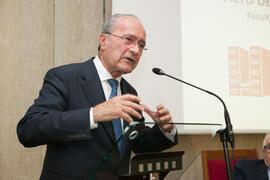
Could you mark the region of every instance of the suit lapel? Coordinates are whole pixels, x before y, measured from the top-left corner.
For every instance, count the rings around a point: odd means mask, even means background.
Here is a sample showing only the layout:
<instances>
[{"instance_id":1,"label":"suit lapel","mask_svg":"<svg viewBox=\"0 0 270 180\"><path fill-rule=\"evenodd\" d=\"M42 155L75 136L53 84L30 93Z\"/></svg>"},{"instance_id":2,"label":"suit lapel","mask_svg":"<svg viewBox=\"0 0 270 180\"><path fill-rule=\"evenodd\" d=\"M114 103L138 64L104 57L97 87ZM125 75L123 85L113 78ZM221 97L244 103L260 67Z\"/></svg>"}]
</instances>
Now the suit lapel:
<instances>
[{"instance_id":1,"label":"suit lapel","mask_svg":"<svg viewBox=\"0 0 270 180\"><path fill-rule=\"evenodd\" d=\"M263 160L262 163L261 162L257 169L257 174L258 172L257 177L259 180L268 180L268 176L267 167L266 168L265 164Z\"/></svg>"},{"instance_id":2,"label":"suit lapel","mask_svg":"<svg viewBox=\"0 0 270 180\"><path fill-rule=\"evenodd\" d=\"M105 101L105 97L101 83L95 66L93 60L93 58L92 58L84 64L82 71L81 76L84 81L82 87L92 107ZM103 126L106 131L108 134L108 135L114 144L116 142L113 128L111 120L110 122L107 122L99 123L99 125Z\"/></svg>"},{"instance_id":3,"label":"suit lapel","mask_svg":"<svg viewBox=\"0 0 270 180\"><path fill-rule=\"evenodd\" d=\"M128 145L130 141L129 138L130 131L131 133L134 129L134 127L130 127L129 131L126 134L123 138L122 149L122 156L120 157L123 157L123 155L128 149L126 148L130 146ZM124 79L122 77L121 79L120 86L122 95L130 93L132 93L128 91L127 85ZM127 121L123 120L123 129L124 129L130 124ZM133 119L135 118L133 117L132 117Z\"/></svg>"},{"instance_id":4,"label":"suit lapel","mask_svg":"<svg viewBox=\"0 0 270 180\"><path fill-rule=\"evenodd\" d=\"M97 71L93 62L93 59L91 59L85 63L87 63L88 64L83 64L83 68L82 71L81 76L84 81L84 82L82 85L82 86L87 97L91 105L94 106L105 101L105 96L103 92L102 86L99 78L98 75Z\"/></svg>"}]
</instances>

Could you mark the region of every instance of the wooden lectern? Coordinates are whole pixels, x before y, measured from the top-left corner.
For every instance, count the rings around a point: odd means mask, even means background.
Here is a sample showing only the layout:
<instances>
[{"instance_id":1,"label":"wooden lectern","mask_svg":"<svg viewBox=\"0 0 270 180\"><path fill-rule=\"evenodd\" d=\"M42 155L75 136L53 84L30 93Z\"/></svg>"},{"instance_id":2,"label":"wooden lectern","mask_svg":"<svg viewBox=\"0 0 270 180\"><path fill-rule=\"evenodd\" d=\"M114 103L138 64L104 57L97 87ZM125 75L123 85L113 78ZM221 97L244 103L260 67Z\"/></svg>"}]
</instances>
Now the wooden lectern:
<instances>
[{"instance_id":1,"label":"wooden lectern","mask_svg":"<svg viewBox=\"0 0 270 180\"><path fill-rule=\"evenodd\" d=\"M169 171L178 170L182 169L182 156L184 153L184 151L180 151L176 152L171 152L151 153L147 153L137 154L132 158L130 163L129 174L120 175L118 179L121 180L147 180L152 179L152 173L157 173L158 175L158 180L163 180L165 177L169 172Z\"/></svg>"}]
</instances>

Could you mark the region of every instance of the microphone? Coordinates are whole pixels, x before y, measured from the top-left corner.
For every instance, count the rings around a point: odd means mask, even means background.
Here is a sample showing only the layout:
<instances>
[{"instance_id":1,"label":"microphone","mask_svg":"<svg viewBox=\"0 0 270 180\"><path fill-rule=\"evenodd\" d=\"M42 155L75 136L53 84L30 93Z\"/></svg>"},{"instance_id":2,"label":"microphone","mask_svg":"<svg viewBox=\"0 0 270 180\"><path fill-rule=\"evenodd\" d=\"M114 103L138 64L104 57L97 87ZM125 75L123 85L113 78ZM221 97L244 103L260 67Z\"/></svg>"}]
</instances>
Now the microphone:
<instances>
[{"instance_id":1,"label":"microphone","mask_svg":"<svg viewBox=\"0 0 270 180\"><path fill-rule=\"evenodd\" d=\"M227 132L225 132L227 136L227 141L230 142L232 149L234 149L234 137L233 128L230 119L229 113L226 106L224 102L219 96L212 92L201 88L189 83L182 80L169 75L165 73L165 72L158 68L154 68L152 69L153 73L154 73L158 75L164 75L181 82L188 85L205 92L213 96L214 96L220 100L223 105L224 109L224 114L226 126L225 131Z\"/></svg>"},{"instance_id":2,"label":"microphone","mask_svg":"<svg viewBox=\"0 0 270 180\"><path fill-rule=\"evenodd\" d=\"M161 69L157 68L153 68L152 70L155 74L160 75L166 75Z\"/></svg>"}]
</instances>

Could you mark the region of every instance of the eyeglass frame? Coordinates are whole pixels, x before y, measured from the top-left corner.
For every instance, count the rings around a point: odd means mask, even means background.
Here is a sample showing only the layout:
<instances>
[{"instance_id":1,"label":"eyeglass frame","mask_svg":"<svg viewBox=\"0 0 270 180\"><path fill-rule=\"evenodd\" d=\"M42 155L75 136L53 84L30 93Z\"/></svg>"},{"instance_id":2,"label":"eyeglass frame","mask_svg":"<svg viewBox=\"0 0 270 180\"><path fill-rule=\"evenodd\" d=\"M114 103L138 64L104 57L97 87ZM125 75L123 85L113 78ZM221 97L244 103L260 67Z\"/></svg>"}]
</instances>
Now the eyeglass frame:
<instances>
[{"instance_id":1,"label":"eyeglass frame","mask_svg":"<svg viewBox=\"0 0 270 180\"><path fill-rule=\"evenodd\" d=\"M263 147L265 151L270 151L270 144L268 144Z\"/></svg>"},{"instance_id":2,"label":"eyeglass frame","mask_svg":"<svg viewBox=\"0 0 270 180\"><path fill-rule=\"evenodd\" d=\"M127 34L122 36L112 33L102 33L105 34L110 35L121 38L126 44L133 44L136 40L137 42L138 37L137 37L133 35ZM143 48L138 44L139 45L139 49L141 49L141 51L146 50L144 51L148 50L145 46L145 44ZM126 42L130 40L126 40L125 37L128 37L133 38L132 42Z\"/></svg>"}]
</instances>

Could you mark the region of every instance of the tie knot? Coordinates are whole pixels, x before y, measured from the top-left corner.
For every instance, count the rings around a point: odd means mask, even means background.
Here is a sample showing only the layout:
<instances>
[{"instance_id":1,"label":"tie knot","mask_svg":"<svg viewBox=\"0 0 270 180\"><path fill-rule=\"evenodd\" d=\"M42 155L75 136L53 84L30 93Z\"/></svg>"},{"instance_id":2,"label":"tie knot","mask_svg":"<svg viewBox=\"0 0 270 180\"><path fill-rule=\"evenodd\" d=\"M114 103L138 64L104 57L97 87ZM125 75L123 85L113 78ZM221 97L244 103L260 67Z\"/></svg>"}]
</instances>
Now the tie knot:
<instances>
[{"instance_id":1,"label":"tie knot","mask_svg":"<svg viewBox=\"0 0 270 180\"><path fill-rule=\"evenodd\" d=\"M114 79L109 79L108 82L112 88L113 89L117 89L118 85L118 81Z\"/></svg>"}]
</instances>

